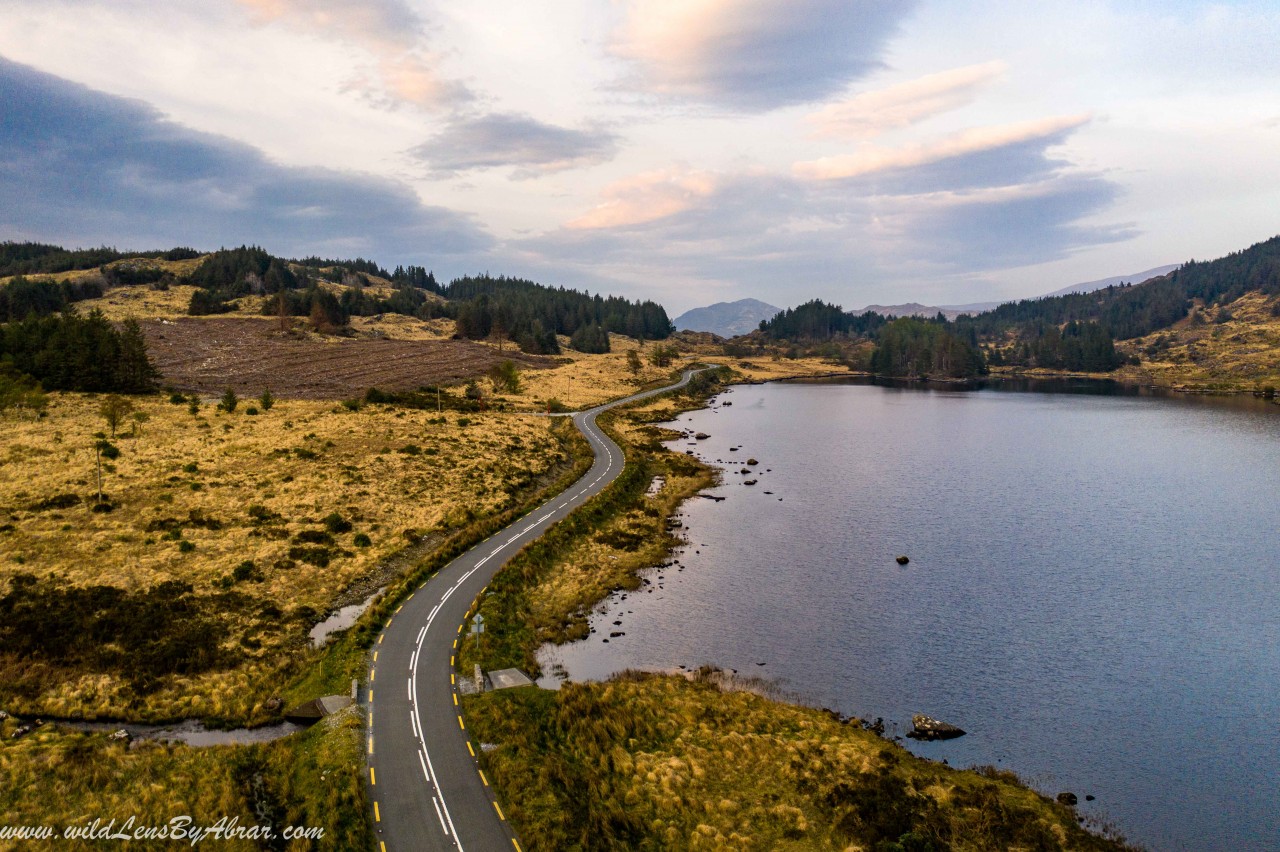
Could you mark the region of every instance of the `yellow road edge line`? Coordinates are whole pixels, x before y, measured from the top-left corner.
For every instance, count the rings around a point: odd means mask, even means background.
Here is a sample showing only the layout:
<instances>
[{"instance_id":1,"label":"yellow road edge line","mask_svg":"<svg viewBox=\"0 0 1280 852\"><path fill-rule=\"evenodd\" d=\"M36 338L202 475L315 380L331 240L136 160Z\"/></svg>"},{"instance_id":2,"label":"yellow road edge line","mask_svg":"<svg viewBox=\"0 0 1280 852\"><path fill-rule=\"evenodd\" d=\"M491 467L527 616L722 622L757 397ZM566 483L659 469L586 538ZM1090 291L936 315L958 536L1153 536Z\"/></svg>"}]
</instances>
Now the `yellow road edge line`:
<instances>
[{"instance_id":1,"label":"yellow road edge line","mask_svg":"<svg viewBox=\"0 0 1280 852\"><path fill-rule=\"evenodd\" d=\"M465 730L465 725L463 721L463 719L460 715L457 717L459 722L460 728L461 729Z\"/></svg>"},{"instance_id":2,"label":"yellow road edge line","mask_svg":"<svg viewBox=\"0 0 1280 852\"><path fill-rule=\"evenodd\" d=\"M458 640L456 638L453 642L453 646L456 650L458 644Z\"/></svg>"},{"instance_id":3,"label":"yellow road edge line","mask_svg":"<svg viewBox=\"0 0 1280 852\"><path fill-rule=\"evenodd\" d=\"M494 803L495 810L497 811L498 815L501 820L505 821L505 817L500 807L496 801Z\"/></svg>"},{"instance_id":4,"label":"yellow road edge line","mask_svg":"<svg viewBox=\"0 0 1280 852\"><path fill-rule=\"evenodd\" d=\"M456 693L453 693L453 698L455 706L458 706L458 697Z\"/></svg>"},{"instance_id":5,"label":"yellow road edge line","mask_svg":"<svg viewBox=\"0 0 1280 852\"><path fill-rule=\"evenodd\" d=\"M374 767L370 766L369 768L371 781L371 785L376 785L376 777Z\"/></svg>"},{"instance_id":6,"label":"yellow road edge line","mask_svg":"<svg viewBox=\"0 0 1280 852\"><path fill-rule=\"evenodd\" d=\"M373 737L371 734L368 739L368 752L371 756L373 753Z\"/></svg>"},{"instance_id":7,"label":"yellow road edge line","mask_svg":"<svg viewBox=\"0 0 1280 852\"><path fill-rule=\"evenodd\" d=\"M512 842L514 847L518 852L522 852L522 850L515 838L512 838ZM381 852L385 852L385 845L383 851Z\"/></svg>"},{"instance_id":8,"label":"yellow road edge line","mask_svg":"<svg viewBox=\"0 0 1280 852\"><path fill-rule=\"evenodd\" d=\"M373 691L371 687L368 691L368 702L371 704L373 701Z\"/></svg>"},{"instance_id":9,"label":"yellow road edge line","mask_svg":"<svg viewBox=\"0 0 1280 852\"><path fill-rule=\"evenodd\" d=\"M380 812L379 805L377 801L374 802L375 821L380 823Z\"/></svg>"},{"instance_id":10,"label":"yellow road edge line","mask_svg":"<svg viewBox=\"0 0 1280 852\"><path fill-rule=\"evenodd\" d=\"M470 741L467 741L467 746L470 753L473 758L475 757L475 753Z\"/></svg>"},{"instance_id":11,"label":"yellow road edge line","mask_svg":"<svg viewBox=\"0 0 1280 852\"><path fill-rule=\"evenodd\" d=\"M370 681L371 685L374 682L376 674L376 669L372 668L370 670Z\"/></svg>"},{"instance_id":12,"label":"yellow road edge line","mask_svg":"<svg viewBox=\"0 0 1280 852\"><path fill-rule=\"evenodd\" d=\"M387 852L385 842L380 842L380 852ZM519 848L517 845L517 849Z\"/></svg>"},{"instance_id":13,"label":"yellow road edge line","mask_svg":"<svg viewBox=\"0 0 1280 852\"><path fill-rule=\"evenodd\" d=\"M378 652L375 650L373 654L373 662L377 663L378 656Z\"/></svg>"},{"instance_id":14,"label":"yellow road edge line","mask_svg":"<svg viewBox=\"0 0 1280 852\"><path fill-rule=\"evenodd\" d=\"M451 654L451 660L450 665L453 666L455 665L455 656Z\"/></svg>"},{"instance_id":15,"label":"yellow road edge line","mask_svg":"<svg viewBox=\"0 0 1280 852\"><path fill-rule=\"evenodd\" d=\"M378 640L378 645L382 644L384 637L385 639L385 634L380 634Z\"/></svg>"},{"instance_id":16,"label":"yellow road edge line","mask_svg":"<svg viewBox=\"0 0 1280 852\"><path fill-rule=\"evenodd\" d=\"M478 770L481 780L485 787L490 786L482 770Z\"/></svg>"},{"instance_id":17,"label":"yellow road edge line","mask_svg":"<svg viewBox=\"0 0 1280 852\"><path fill-rule=\"evenodd\" d=\"M451 685L456 685L456 674L451 672L450 676L451 680Z\"/></svg>"}]
</instances>

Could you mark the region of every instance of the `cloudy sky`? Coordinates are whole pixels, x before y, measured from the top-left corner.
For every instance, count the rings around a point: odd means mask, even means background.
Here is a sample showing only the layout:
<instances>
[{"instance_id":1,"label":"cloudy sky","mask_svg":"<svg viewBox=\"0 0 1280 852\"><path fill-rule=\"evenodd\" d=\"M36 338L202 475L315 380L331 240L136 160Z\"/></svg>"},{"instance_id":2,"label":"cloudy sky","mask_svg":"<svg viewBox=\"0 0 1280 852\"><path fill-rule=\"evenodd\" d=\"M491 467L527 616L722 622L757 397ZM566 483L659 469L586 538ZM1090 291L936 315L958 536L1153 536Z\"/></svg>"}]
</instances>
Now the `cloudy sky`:
<instances>
[{"instance_id":1,"label":"cloudy sky","mask_svg":"<svg viewBox=\"0 0 1280 852\"><path fill-rule=\"evenodd\" d=\"M753 296L784 307L817 296L851 307L909 301L951 304L1035 295L1073 283L1226 253L1280 233L1280 9L1276 2L861 0L277 0L0 0L0 238L125 247L262 245L278 255L370 256L385 265L421 263L443 277L486 271L658 300L674 313L712 302Z\"/></svg>"}]
</instances>

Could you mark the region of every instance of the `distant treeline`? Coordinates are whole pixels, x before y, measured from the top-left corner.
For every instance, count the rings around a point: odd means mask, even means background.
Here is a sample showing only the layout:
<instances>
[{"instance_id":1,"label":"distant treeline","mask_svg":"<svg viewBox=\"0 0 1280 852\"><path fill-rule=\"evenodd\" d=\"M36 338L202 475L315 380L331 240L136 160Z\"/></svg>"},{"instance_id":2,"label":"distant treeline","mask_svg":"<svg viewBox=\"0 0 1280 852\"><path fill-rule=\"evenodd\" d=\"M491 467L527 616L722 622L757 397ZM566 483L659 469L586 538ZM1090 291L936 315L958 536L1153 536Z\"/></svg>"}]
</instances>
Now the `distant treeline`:
<instances>
[{"instance_id":1,"label":"distant treeline","mask_svg":"<svg viewBox=\"0 0 1280 852\"><path fill-rule=\"evenodd\" d=\"M0 289L0 321L24 320L29 316L45 316L62 311L75 302L101 297L104 291L101 283L93 280L78 282L65 280L57 282L47 279L29 279L19 275Z\"/></svg>"},{"instance_id":2,"label":"distant treeline","mask_svg":"<svg viewBox=\"0 0 1280 852\"><path fill-rule=\"evenodd\" d=\"M994 366L1009 365L1089 372L1109 372L1123 365L1126 361L1115 349L1113 338L1104 327L1095 322L1080 322L1072 321L1061 327L1041 322L1033 323L1023 329L1019 342L1007 351L993 346L989 360Z\"/></svg>"},{"instance_id":3,"label":"distant treeline","mask_svg":"<svg viewBox=\"0 0 1280 852\"><path fill-rule=\"evenodd\" d=\"M32 242L18 242L6 241L0 244L0 277L20 275L49 274L78 270L91 269L113 261L129 258L141 258L179 260L198 257L200 253L190 248L181 247L165 251L124 252L108 247L69 250L59 246Z\"/></svg>"},{"instance_id":4,"label":"distant treeline","mask_svg":"<svg viewBox=\"0 0 1280 852\"><path fill-rule=\"evenodd\" d=\"M495 335L516 342L523 351L538 354L558 354L557 334L569 336L573 347L589 352L607 352L609 331L643 339L664 339L672 333L671 322L661 305L556 288L517 278L481 276L458 278L442 288L431 271L419 266L399 266L392 272L361 258L349 261L310 257L292 261L275 258L258 246L246 246L212 253L192 274L189 282L200 288L191 296L190 314L213 314L232 310L231 300L250 294L271 295L261 308L264 315L310 316L314 326L341 331L352 317L394 313L426 319L443 316L456 320L459 337L482 340ZM371 275L395 288L389 296L367 290ZM338 296L321 286L322 280L347 285ZM446 297L445 303L430 296L431 292Z\"/></svg>"},{"instance_id":5,"label":"distant treeline","mask_svg":"<svg viewBox=\"0 0 1280 852\"><path fill-rule=\"evenodd\" d=\"M1061 325L1072 321L1101 323L1116 339L1132 339L1168 327L1187 316L1196 298L1207 304L1225 305L1252 291L1260 291L1268 295L1280 294L1280 236L1213 261L1203 262L1189 261L1174 272L1141 284L1107 288L1087 294L1074 294L1009 303L975 317L960 317L961 325L973 325L982 337L993 335L1011 326L1039 322Z\"/></svg>"},{"instance_id":6,"label":"distant treeline","mask_svg":"<svg viewBox=\"0 0 1280 852\"><path fill-rule=\"evenodd\" d=\"M44 389L97 392L145 393L155 389L158 373L148 357L144 338L137 322L129 320L118 330L96 309L84 317L72 312L59 315L31 316L21 321L11 321L0 327L0 359L22 373L38 379Z\"/></svg>"},{"instance_id":7,"label":"distant treeline","mask_svg":"<svg viewBox=\"0 0 1280 852\"><path fill-rule=\"evenodd\" d=\"M864 339L876 342L869 361L864 366L875 374L894 377L966 378L985 374L987 370L983 354L972 332L961 333L942 315L929 319L910 317L891 319L874 312L855 314L815 299L796 308L781 312L770 320L761 322L759 330L772 339L794 342L819 343L842 339L853 341Z\"/></svg>"},{"instance_id":8,"label":"distant treeline","mask_svg":"<svg viewBox=\"0 0 1280 852\"><path fill-rule=\"evenodd\" d=\"M647 340L667 339L672 332L671 322L663 307L652 301L634 302L621 297L596 295L541 285L528 280L485 276L456 278L444 289L461 337L480 339L495 334L515 340L526 352L549 354L559 352L555 334L570 335L573 347L592 352L608 352L608 331Z\"/></svg>"},{"instance_id":9,"label":"distant treeline","mask_svg":"<svg viewBox=\"0 0 1280 852\"><path fill-rule=\"evenodd\" d=\"M888 322L888 318L873 312L858 314L846 312L839 306L826 303L820 300L813 300L795 308L782 311L769 320L761 322L759 328L773 339L798 340L826 340L838 336L870 337Z\"/></svg>"}]
</instances>

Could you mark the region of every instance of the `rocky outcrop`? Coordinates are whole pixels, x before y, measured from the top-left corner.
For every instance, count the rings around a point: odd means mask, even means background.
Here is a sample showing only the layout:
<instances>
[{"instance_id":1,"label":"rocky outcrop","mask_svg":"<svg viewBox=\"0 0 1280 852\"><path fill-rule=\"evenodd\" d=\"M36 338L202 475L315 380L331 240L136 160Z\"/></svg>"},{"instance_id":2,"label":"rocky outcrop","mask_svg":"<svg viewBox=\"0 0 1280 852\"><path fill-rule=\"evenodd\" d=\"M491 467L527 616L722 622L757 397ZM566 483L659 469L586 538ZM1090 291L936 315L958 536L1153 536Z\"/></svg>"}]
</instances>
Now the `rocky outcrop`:
<instances>
[{"instance_id":1,"label":"rocky outcrop","mask_svg":"<svg viewBox=\"0 0 1280 852\"><path fill-rule=\"evenodd\" d=\"M905 736L915 739L927 741L951 739L965 735L965 731L957 726L938 720L922 714L917 714L912 717L913 728Z\"/></svg>"}]
</instances>

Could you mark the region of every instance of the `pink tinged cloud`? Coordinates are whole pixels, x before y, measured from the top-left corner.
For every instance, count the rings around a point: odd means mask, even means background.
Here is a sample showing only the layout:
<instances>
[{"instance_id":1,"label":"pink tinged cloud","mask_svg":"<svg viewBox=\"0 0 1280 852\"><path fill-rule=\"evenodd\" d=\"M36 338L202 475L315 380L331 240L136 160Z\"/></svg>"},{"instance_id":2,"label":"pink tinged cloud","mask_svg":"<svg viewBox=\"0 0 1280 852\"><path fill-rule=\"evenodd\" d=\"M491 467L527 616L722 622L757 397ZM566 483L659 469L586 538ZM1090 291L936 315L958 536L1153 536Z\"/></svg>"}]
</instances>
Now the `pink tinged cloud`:
<instances>
[{"instance_id":1,"label":"pink tinged cloud","mask_svg":"<svg viewBox=\"0 0 1280 852\"><path fill-rule=\"evenodd\" d=\"M1093 116L1087 114L1044 119L985 128L973 128L932 143L894 149L868 145L852 154L795 163L792 171L796 177L812 180L832 180L857 177L896 170L904 170L967 155L975 154L1040 139L1047 140L1088 123Z\"/></svg>"},{"instance_id":2,"label":"pink tinged cloud","mask_svg":"<svg viewBox=\"0 0 1280 852\"><path fill-rule=\"evenodd\" d=\"M712 195L718 186L712 173L664 169L639 174L613 183L602 191L604 201L592 210L566 224L566 229L581 230L615 228L637 225L664 219L694 207L699 201Z\"/></svg>"},{"instance_id":3,"label":"pink tinged cloud","mask_svg":"<svg viewBox=\"0 0 1280 852\"><path fill-rule=\"evenodd\" d=\"M372 55L374 63L367 73L352 80L344 89L394 104L406 103L425 108L440 108L470 97L463 84L445 78L439 73L437 57L424 47L425 26L418 14L403 0L235 0L249 12L251 23L260 26L279 24L326 39L355 45Z\"/></svg>"},{"instance_id":4,"label":"pink tinged cloud","mask_svg":"<svg viewBox=\"0 0 1280 852\"><path fill-rule=\"evenodd\" d=\"M835 91L852 79L882 65L879 56L884 44L913 4L907 0L622 0L625 17L610 46L611 54L634 63L639 76L634 81L648 91L756 110L813 100Z\"/></svg>"},{"instance_id":5,"label":"pink tinged cloud","mask_svg":"<svg viewBox=\"0 0 1280 852\"><path fill-rule=\"evenodd\" d=\"M1004 75L1008 66L1000 60L943 71L882 89L862 93L842 102L831 104L806 116L805 121L813 127L812 137L819 138L865 139L887 131L912 125L936 115L965 106L973 101L978 91Z\"/></svg>"}]
</instances>

